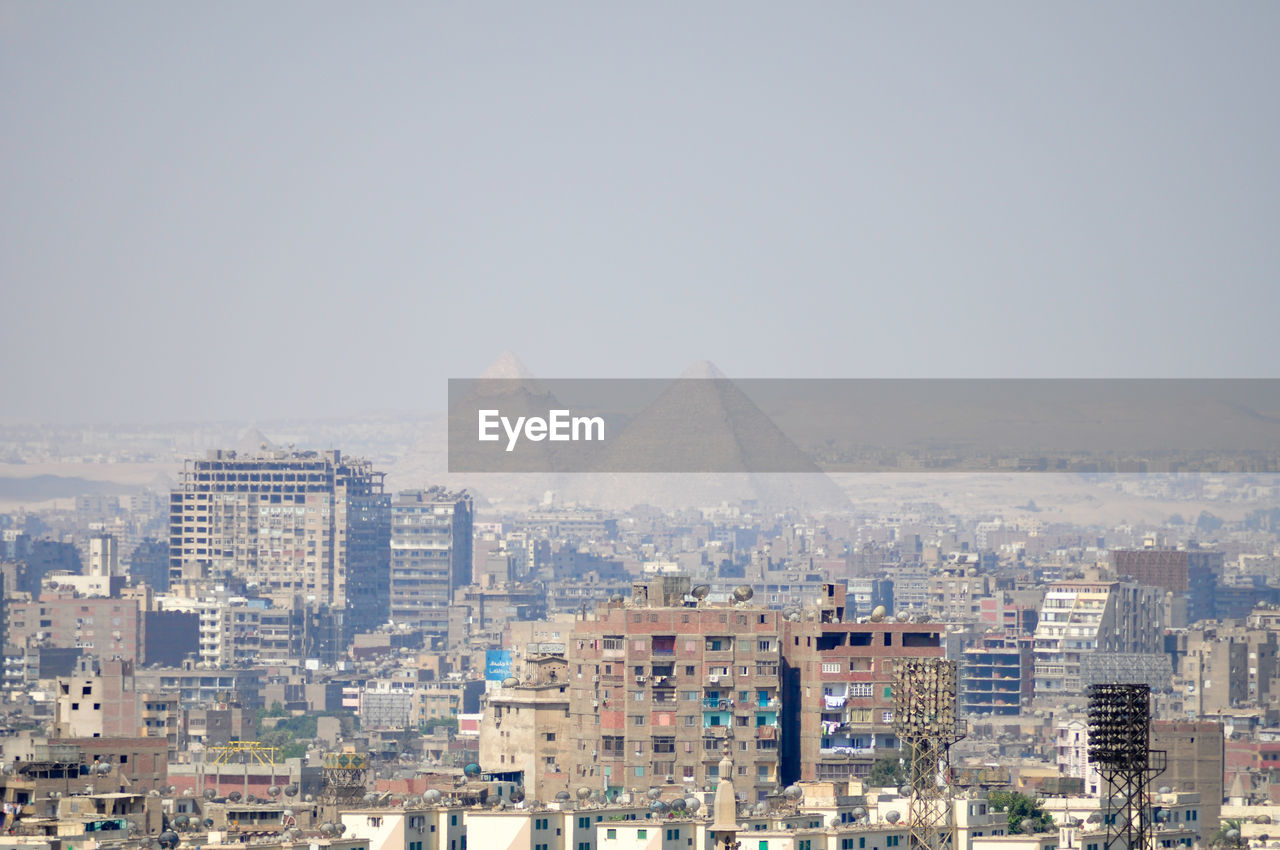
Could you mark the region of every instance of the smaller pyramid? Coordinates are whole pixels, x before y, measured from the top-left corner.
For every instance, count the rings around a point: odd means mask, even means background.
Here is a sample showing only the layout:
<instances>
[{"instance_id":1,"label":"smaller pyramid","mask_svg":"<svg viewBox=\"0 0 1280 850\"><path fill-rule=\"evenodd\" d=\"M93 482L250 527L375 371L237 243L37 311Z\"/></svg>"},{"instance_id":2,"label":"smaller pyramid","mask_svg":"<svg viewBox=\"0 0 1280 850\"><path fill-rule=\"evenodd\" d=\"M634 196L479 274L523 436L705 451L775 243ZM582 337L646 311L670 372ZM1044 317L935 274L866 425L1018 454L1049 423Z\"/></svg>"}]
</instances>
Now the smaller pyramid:
<instances>
[{"instance_id":1,"label":"smaller pyramid","mask_svg":"<svg viewBox=\"0 0 1280 850\"><path fill-rule=\"evenodd\" d=\"M489 365L479 377L483 379L494 379L524 381L534 380L535 376L511 350L505 350Z\"/></svg>"},{"instance_id":2,"label":"smaller pyramid","mask_svg":"<svg viewBox=\"0 0 1280 850\"><path fill-rule=\"evenodd\" d=\"M265 451L273 451L279 447L257 428L251 426L239 436L234 447L235 451L239 454L254 454Z\"/></svg>"}]
</instances>

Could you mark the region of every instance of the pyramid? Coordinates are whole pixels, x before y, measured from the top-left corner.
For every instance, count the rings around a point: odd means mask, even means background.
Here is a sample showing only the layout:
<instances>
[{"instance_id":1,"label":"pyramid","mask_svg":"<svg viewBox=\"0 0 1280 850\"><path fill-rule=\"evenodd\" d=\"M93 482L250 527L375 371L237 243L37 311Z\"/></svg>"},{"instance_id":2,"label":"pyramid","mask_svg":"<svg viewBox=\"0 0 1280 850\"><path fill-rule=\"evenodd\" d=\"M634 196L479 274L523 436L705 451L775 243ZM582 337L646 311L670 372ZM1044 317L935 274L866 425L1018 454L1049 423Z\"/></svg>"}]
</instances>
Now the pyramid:
<instances>
[{"instance_id":1,"label":"pyramid","mask_svg":"<svg viewBox=\"0 0 1280 850\"><path fill-rule=\"evenodd\" d=\"M699 361L691 366L628 424L601 459L599 469L613 472L821 473L816 464L736 385L708 361Z\"/></svg>"},{"instance_id":2,"label":"pyramid","mask_svg":"<svg viewBox=\"0 0 1280 850\"><path fill-rule=\"evenodd\" d=\"M728 501L751 500L773 508L800 508L817 513L845 510L850 506L845 494L749 397L709 361L697 361L630 422L597 465L598 473L577 477L563 489L565 495L587 503L618 507L647 504L663 507L708 506Z\"/></svg>"},{"instance_id":3,"label":"pyramid","mask_svg":"<svg viewBox=\"0 0 1280 850\"><path fill-rule=\"evenodd\" d=\"M509 350L505 350L488 366L480 376L480 379L485 380L499 379L517 381L531 381L536 380L534 375L514 353Z\"/></svg>"},{"instance_id":4,"label":"pyramid","mask_svg":"<svg viewBox=\"0 0 1280 850\"><path fill-rule=\"evenodd\" d=\"M234 448L239 454L256 454L263 451L272 451L278 447L259 430L255 427L250 427L238 437Z\"/></svg>"}]
</instances>

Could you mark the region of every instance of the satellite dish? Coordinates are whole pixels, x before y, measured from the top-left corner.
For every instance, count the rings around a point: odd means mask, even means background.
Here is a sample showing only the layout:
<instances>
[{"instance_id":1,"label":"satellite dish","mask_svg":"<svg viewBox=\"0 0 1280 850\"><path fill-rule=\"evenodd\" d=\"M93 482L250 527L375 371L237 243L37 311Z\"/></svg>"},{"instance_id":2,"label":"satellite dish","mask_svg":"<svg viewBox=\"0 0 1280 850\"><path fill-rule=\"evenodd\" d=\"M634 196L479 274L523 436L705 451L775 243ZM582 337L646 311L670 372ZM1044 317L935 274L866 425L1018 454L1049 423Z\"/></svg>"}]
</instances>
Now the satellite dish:
<instances>
[{"instance_id":1,"label":"satellite dish","mask_svg":"<svg viewBox=\"0 0 1280 850\"><path fill-rule=\"evenodd\" d=\"M888 613L884 605L878 605L873 608L869 620L874 623L880 623L884 621Z\"/></svg>"},{"instance_id":2,"label":"satellite dish","mask_svg":"<svg viewBox=\"0 0 1280 850\"><path fill-rule=\"evenodd\" d=\"M783 792L784 796L792 800L799 800L803 795L803 790L797 785L793 784L786 787Z\"/></svg>"},{"instance_id":3,"label":"satellite dish","mask_svg":"<svg viewBox=\"0 0 1280 850\"><path fill-rule=\"evenodd\" d=\"M516 687L519 683L518 679L514 677L506 677L502 682L502 687Z\"/></svg>"},{"instance_id":4,"label":"satellite dish","mask_svg":"<svg viewBox=\"0 0 1280 850\"><path fill-rule=\"evenodd\" d=\"M276 785L272 785L268 787L267 792L270 797L275 798L279 796L281 792L281 788Z\"/></svg>"},{"instance_id":5,"label":"satellite dish","mask_svg":"<svg viewBox=\"0 0 1280 850\"><path fill-rule=\"evenodd\" d=\"M464 769L464 775L470 778L476 777L480 775L481 771L480 765L474 762L466 765Z\"/></svg>"},{"instance_id":6,"label":"satellite dish","mask_svg":"<svg viewBox=\"0 0 1280 850\"><path fill-rule=\"evenodd\" d=\"M885 819L888 823L895 824L900 820L901 815L898 811L891 811L886 814Z\"/></svg>"},{"instance_id":7,"label":"satellite dish","mask_svg":"<svg viewBox=\"0 0 1280 850\"><path fill-rule=\"evenodd\" d=\"M753 588L748 585L738 585L733 592L733 597L736 602L744 603L750 600L754 594Z\"/></svg>"},{"instance_id":8,"label":"satellite dish","mask_svg":"<svg viewBox=\"0 0 1280 850\"><path fill-rule=\"evenodd\" d=\"M691 813L698 811L701 806L701 800L694 796L691 796L684 798L684 808Z\"/></svg>"},{"instance_id":9,"label":"satellite dish","mask_svg":"<svg viewBox=\"0 0 1280 850\"><path fill-rule=\"evenodd\" d=\"M284 792L286 796L291 797L297 796L299 789L297 785L291 784L284 787Z\"/></svg>"},{"instance_id":10,"label":"satellite dish","mask_svg":"<svg viewBox=\"0 0 1280 850\"><path fill-rule=\"evenodd\" d=\"M437 789L430 789L423 794L424 801L432 803L439 801L442 797L442 793Z\"/></svg>"},{"instance_id":11,"label":"satellite dish","mask_svg":"<svg viewBox=\"0 0 1280 850\"><path fill-rule=\"evenodd\" d=\"M769 807L767 801L760 801L755 804L754 811L756 815L765 815L769 811Z\"/></svg>"},{"instance_id":12,"label":"satellite dish","mask_svg":"<svg viewBox=\"0 0 1280 850\"><path fill-rule=\"evenodd\" d=\"M228 794L228 798L232 803L239 802L242 798L241 792L237 791L233 791Z\"/></svg>"},{"instance_id":13,"label":"satellite dish","mask_svg":"<svg viewBox=\"0 0 1280 850\"><path fill-rule=\"evenodd\" d=\"M693 587L690 593L695 599L702 600L708 596L711 590L710 585L705 584L701 584Z\"/></svg>"},{"instance_id":14,"label":"satellite dish","mask_svg":"<svg viewBox=\"0 0 1280 850\"><path fill-rule=\"evenodd\" d=\"M582 786L577 789L577 797L581 800L586 800L591 796L592 790L588 787Z\"/></svg>"},{"instance_id":15,"label":"satellite dish","mask_svg":"<svg viewBox=\"0 0 1280 850\"><path fill-rule=\"evenodd\" d=\"M207 800L212 800L217 796L217 792L215 788L208 788L204 790L203 795Z\"/></svg>"},{"instance_id":16,"label":"satellite dish","mask_svg":"<svg viewBox=\"0 0 1280 850\"><path fill-rule=\"evenodd\" d=\"M555 798L558 801L562 802L566 802L570 800L571 796L568 791L563 790L556 793Z\"/></svg>"},{"instance_id":17,"label":"satellite dish","mask_svg":"<svg viewBox=\"0 0 1280 850\"><path fill-rule=\"evenodd\" d=\"M648 790L647 795L651 800L656 800L660 798L662 793L660 788L653 787Z\"/></svg>"}]
</instances>

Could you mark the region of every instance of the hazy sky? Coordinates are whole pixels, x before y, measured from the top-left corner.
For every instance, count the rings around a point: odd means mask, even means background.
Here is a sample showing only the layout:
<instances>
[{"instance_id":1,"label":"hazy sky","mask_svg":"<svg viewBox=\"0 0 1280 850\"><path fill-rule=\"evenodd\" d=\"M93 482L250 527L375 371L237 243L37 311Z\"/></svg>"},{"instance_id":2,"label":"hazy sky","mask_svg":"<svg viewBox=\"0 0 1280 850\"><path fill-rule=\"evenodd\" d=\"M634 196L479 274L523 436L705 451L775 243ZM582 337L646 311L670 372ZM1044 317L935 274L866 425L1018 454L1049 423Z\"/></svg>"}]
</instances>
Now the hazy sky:
<instances>
[{"instance_id":1,"label":"hazy sky","mask_svg":"<svg viewBox=\"0 0 1280 850\"><path fill-rule=\"evenodd\" d=\"M1280 300L1280 3L562 3L14 2L0 2L0 279L4 282L0 417L81 421L270 418L441 406L447 377L473 376L509 347L542 377L673 376L698 357L713 360L731 377L1277 376L1276 318Z\"/></svg>"}]
</instances>

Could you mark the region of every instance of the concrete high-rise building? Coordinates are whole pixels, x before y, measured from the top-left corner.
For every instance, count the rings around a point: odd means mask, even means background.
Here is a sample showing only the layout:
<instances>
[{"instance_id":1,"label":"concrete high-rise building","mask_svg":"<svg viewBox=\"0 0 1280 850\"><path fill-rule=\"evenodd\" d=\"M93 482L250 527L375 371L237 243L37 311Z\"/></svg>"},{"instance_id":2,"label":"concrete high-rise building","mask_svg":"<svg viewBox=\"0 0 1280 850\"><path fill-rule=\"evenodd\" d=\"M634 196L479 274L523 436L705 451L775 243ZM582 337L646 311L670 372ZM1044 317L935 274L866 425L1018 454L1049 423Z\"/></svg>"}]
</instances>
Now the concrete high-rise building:
<instances>
[{"instance_id":1,"label":"concrete high-rise building","mask_svg":"<svg viewBox=\"0 0 1280 850\"><path fill-rule=\"evenodd\" d=\"M417 490L400 492L391 501L390 580L390 617L396 624L406 624L436 635L445 635L448 631L448 608L457 589L472 583L473 505L468 493L433 488L426 491Z\"/></svg>"},{"instance_id":2,"label":"concrete high-rise building","mask_svg":"<svg viewBox=\"0 0 1280 850\"><path fill-rule=\"evenodd\" d=\"M1161 588L1184 597L1187 602L1187 618L1189 623L1217 619L1216 591L1222 577L1224 565L1224 553L1220 551L1196 549L1168 549L1147 548L1130 550L1114 550L1111 554L1112 565L1118 577Z\"/></svg>"},{"instance_id":3,"label":"concrete high-rise building","mask_svg":"<svg viewBox=\"0 0 1280 850\"><path fill-rule=\"evenodd\" d=\"M894 665L903 659L944 656L941 622L845 622L846 595L844 585L828 584L824 602L786 621L782 649L784 665L782 771L784 781L865 778L875 760L888 756L896 757L899 744L894 726L893 701Z\"/></svg>"},{"instance_id":4,"label":"concrete high-rise building","mask_svg":"<svg viewBox=\"0 0 1280 850\"><path fill-rule=\"evenodd\" d=\"M959 677L959 704L963 713L979 715L1017 716L1033 696L1032 679L1033 663L1032 636L1013 632L996 632L984 635L979 644L965 649L961 654Z\"/></svg>"},{"instance_id":5,"label":"concrete high-rise building","mask_svg":"<svg viewBox=\"0 0 1280 850\"><path fill-rule=\"evenodd\" d=\"M673 787L691 790L711 788L718 779L718 767L726 746L733 750L737 786L752 800L761 799L779 783L782 612L750 605L687 605L682 601L690 586L688 577L671 575L636 584L630 602L605 605L593 617L577 621L567 649L570 749L558 756L568 762L569 784L616 793L634 788Z\"/></svg>"},{"instance_id":6,"label":"concrete high-rise building","mask_svg":"<svg viewBox=\"0 0 1280 850\"><path fill-rule=\"evenodd\" d=\"M120 575L119 564L119 552L116 538L110 534L101 533L92 535L88 540L88 566L87 575L95 577L112 577Z\"/></svg>"},{"instance_id":7,"label":"concrete high-rise building","mask_svg":"<svg viewBox=\"0 0 1280 850\"><path fill-rule=\"evenodd\" d=\"M1035 633L1035 697L1081 699L1088 684L1082 670L1082 659L1098 653L1124 656L1136 659L1158 656L1163 648L1164 624L1163 589L1124 581L1058 581L1051 584L1045 596Z\"/></svg>"},{"instance_id":8,"label":"concrete high-rise building","mask_svg":"<svg viewBox=\"0 0 1280 850\"><path fill-rule=\"evenodd\" d=\"M1224 790L1225 743L1223 724L1215 721L1184 722L1155 720L1151 725L1151 748L1166 752L1166 770L1152 782L1160 786L1167 786L1175 792L1198 792L1201 798L1200 814L1194 825L1201 839L1207 840L1219 827Z\"/></svg>"},{"instance_id":9,"label":"concrete high-rise building","mask_svg":"<svg viewBox=\"0 0 1280 850\"><path fill-rule=\"evenodd\" d=\"M389 587L390 499L383 491L383 473L375 471L369 461L344 458L339 451L311 452L261 451L249 454L214 449L204 460L188 460L177 488L171 492L169 566L170 582L233 581L256 586L257 593L287 608L299 602L309 607L327 606L338 615L348 614L342 630L347 633L371 629L389 619Z\"/></svg>"}]
</instances>

